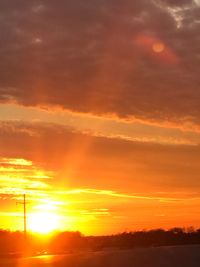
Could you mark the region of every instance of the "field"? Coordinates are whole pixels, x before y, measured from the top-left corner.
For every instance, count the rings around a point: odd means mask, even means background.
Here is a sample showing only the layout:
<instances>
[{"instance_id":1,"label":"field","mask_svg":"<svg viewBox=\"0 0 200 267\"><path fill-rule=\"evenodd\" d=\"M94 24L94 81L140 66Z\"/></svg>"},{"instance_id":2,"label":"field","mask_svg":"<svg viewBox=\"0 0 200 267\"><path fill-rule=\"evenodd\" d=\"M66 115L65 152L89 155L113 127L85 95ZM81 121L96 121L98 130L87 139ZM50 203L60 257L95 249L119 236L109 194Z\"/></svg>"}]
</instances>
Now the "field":
<instances>
[{"instance_id":1,"label":"field","mask_svg":"<svg viewBox=\"0 0 200 267\"><path fill-rule=\"evenodd\" d=\"M17 259L13 260L9 259L1 259L0 266L5 267L72 267L140 267L200 267L200 246L181 246L179 247L164 247L156 248L154 247L150 248L127 250L116 250L93 252L71 253L64 255L52 255L37 257L33 257Z\"/></svg>"}]
</instances>

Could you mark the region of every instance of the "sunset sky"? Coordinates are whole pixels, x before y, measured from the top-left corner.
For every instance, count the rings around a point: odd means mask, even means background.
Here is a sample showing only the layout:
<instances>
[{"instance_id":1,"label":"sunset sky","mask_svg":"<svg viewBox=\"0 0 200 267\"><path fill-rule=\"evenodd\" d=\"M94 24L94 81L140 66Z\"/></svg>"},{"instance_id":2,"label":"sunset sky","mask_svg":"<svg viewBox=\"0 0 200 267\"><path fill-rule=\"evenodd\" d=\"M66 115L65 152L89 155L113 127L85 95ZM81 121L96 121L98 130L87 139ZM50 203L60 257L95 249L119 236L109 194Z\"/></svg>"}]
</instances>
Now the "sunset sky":
<instances>
[{"instance_id":1,"label":"sunset sky","mask_svg":"<svg viewBox=\"0 0 200 267\"><path fill-rule=\"evenodd\" d=\"M0 228L15 230L23 230L23 207L20 203L25 192L27 199L27 226L29 230L37 230L35 219L40 224L47 223L39 220L43 216L56 223L51 228L63 230L79 230L85 234L107 234L140 229L200 226L200 44L200 0L73 0L0 0L0 208Z\"/></svg>"}]
</instances>

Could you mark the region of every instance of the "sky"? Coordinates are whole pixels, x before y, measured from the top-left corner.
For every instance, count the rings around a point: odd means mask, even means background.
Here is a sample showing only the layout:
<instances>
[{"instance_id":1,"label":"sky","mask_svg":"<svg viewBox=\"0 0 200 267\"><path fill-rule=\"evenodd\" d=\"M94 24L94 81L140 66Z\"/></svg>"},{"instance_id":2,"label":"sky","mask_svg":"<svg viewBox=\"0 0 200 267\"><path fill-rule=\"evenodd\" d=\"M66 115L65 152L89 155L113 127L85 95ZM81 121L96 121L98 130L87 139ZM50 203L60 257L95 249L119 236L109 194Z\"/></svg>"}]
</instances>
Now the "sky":
<instances>
[{"instance_id":1,"label":"sky","mask_svg":"<svg viewBox=\"0 0 200 267\"><path fill-rule=\"evenodd\" d=\"M14 230L23 230L23 193L27 196L27 226L29 230L38 230L34 225L45 223L40 217L45 216L55 222L51 229L79 231L87 235L109 234L142 229L200 226L200 166L199 162L200 152L200 46L200 0L142 0L138 1L122 0L58 0L0 0L0 179L0 228Z\"/></svg>"}]
</instances>

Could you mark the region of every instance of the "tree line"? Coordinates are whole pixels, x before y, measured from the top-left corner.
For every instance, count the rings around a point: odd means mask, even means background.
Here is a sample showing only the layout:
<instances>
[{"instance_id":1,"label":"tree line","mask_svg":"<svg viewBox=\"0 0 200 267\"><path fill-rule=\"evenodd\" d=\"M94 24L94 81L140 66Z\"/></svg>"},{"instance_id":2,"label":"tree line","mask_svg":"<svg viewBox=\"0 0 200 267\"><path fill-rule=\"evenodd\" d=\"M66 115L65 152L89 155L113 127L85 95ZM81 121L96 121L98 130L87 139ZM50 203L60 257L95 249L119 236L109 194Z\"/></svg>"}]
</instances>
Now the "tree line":
<instances>
[{"instance_id":1,"label":"tree line","mask_svg":"<svg viewBox=\"0 0 200 267\"><path fill-rule=\"evenodd\" d=\"M105 236L85 236L78 232L56 232L49 236L39 235L28 233L26 238L22 232L13 232L2 230L0 230L0 256L10 255L11 256L20 256L24 252L33 254L52 253L61 253L78 251L82 250L95 251L106 249L129 249L141 247L164 246L172 246L185 245L200 244L200 229L195 230L192 228L187 229L179 228L175 228L168 230L158 229L146 231L147 230L131 232L126 232L118 234Z\"/></svg>"}]
</instances>

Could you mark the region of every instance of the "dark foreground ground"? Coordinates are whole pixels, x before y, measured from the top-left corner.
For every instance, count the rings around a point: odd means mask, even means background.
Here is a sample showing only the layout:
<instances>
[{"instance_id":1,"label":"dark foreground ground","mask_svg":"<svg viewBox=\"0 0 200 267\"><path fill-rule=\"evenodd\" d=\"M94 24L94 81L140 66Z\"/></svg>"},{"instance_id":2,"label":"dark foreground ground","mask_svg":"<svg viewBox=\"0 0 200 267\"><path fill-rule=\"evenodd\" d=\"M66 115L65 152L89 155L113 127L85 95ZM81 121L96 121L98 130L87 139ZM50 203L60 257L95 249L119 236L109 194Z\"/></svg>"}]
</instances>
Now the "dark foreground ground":
<instances>
[{"instance_id":1,"label":"dark foreground ground","mask_svg":"<svg viewBox=\"0 0 200 267\"><path fill-rule=\"evenodd\" d=\"M127 267L131 266L136 267L200 267L200 245L195 246L171 247L149 248L142 249L124 250L103 251L97 252L73 253L68 254L64 255L58 255L35 257L24 258L18 259L0 259L0 267L67 267Z\"/></svg>"}]
</instances>

